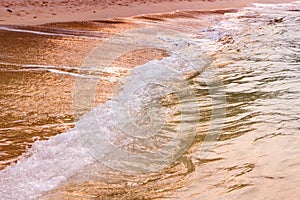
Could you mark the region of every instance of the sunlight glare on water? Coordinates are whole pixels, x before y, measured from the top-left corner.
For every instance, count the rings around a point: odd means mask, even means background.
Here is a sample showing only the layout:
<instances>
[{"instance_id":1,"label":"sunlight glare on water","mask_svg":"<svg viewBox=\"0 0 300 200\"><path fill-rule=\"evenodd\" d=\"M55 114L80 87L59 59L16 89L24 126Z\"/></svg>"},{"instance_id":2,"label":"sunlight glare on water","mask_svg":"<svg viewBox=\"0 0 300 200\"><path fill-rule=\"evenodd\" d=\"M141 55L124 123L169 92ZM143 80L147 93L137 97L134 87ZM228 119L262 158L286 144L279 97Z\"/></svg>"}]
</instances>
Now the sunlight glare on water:
<instances>
[{"instance_id":1,"label":"sunlight glare on water","mask_svg":"<svg viewBox=\"0 0 300 200\"><path fill-rule=\"evenodd\" d=\"M300 195L298 188L300 181L300 125L299 121L300 107L300 29L300 5L298 1L290 4L272 5L255 4L236 12L227 12L224 16L213 12L206 17L214 24L205 23L201 13L193 12L188 17L183 13L145 17L134 17L106 24L102 21L54 24L34 27L6 27L0 29L0 45L6 47L1 50L0 67L0 101L1 113L0 118L1 144L0 199L169 199L173 198L188 199L297 199ZM87 57L92 49L114 33L121 32L133 27L170 28L168 34L161 31L159 36L160 46L149 46L121 55L105 70L88 65ZM72 96L79 80L91 80L101 74L100 80L94 87L95 99L99 104L78 111L79 123L74 127ZM164 149L163 145L177 137L177 132L191 136L191 130L196 131L184 153L175 148ZM80 126L99 133L102 137L85 139L80 133ZM130 154L116 154L107 151L108 141L114 146ZM223 125L221 135L213 135L218 129L211 124ZM163 149L160 154L151 157L157 149ZM124 112L121 102L129 102ZM195 60L201 60L197 69L194 65ZM222 106L226 98L226 113ZM155 162L148 162L148 158L156 158ZM100 150L100 156L94 152L95 148ZM171 149L179 154L170 155ZM181 139L173 143L180 145ZM131 173L136 170L143 173ZM161 162L159 156L166 160Z\"/></svg>"}]
</instances>

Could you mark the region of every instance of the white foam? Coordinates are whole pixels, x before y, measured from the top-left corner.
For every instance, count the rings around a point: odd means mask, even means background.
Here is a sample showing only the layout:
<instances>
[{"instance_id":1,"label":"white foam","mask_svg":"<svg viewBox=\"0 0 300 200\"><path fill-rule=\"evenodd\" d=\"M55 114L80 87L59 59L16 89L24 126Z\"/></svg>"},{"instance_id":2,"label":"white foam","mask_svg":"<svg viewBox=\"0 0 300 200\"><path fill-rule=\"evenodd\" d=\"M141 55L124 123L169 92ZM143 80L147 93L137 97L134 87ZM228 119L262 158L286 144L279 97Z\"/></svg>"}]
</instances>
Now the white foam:
<instances>
[{"instance_id":1,"label":"white foam","mask_svg":"<svg viewBox=\"0 0 300 200\"><path fill-rule=\"evenodd\" d=\"M6 27L7 26L0 26L0 30L2 30L14 32L28 33L33 34L40 35L53 36L70 37L86 39L99 40L103 40L102 38L87 36L81 36L69 34L56 33L52 33L41 31L37 31L22 29Z\"/></svg>"},{"instance_id":2,"label":"white foam","mask_svg":"<svg viewBox=\"0 0 300 200\"><path fill-rule=\"evenodd\" d=\"M86 149L82 147L74 130L71 130L65 133L57 135L45 141L36 141L28 152L20 157L17 163L7 167L3 170L0 171L0 199L32 199L36 198L44 192L52 189L56 187L69 176L84 166L92 162L92 158L89 154Z\"/></svg>"},{"instance_id":3,"label":"white foam","mask_svg":"<svg viewBox=\"0 0 300 200\"><path fill-rule=\"evenodd\" d=\"M64 133L52 137L48 140L44 141L36 141L30 149L18 159L17 163L7 167L3 170L0 171L0 199L34 199L39 198L43 193L55 188L82 169L88 165L89 165L96 161L90 153L90 149L82 145L76 129L71 129ZM94 130L103 135L108 135L114 138L116 142L118 133L116 131L117 124L112 112L110 101L109 101L99 106L89 113L96 111L97 115L98 126L97 127L101 129ZM177 62L184 62L179 60L175 55L158 61L158 60L151 61L139 67L135 68L132 72L132 76L140 76L144 73L146 68L155 73L159 74L164 73L166 69L162 69L154 65L170 67L175 66L182 66ZM188 68L180 67L176 69L179 74L183 74L195 68ZM94 117L87 113L81 120L91 121L88 117ZM138 95L133 101L139 102L145 97ZM153 74L151 75L154 77L157 75ZM162 95L161 93L157 93L157 95Z\"/></svg>"},{"instance_id":4,"label":"white foam","mask_svg":"<svg viewBox=\"0 0 300 200\"><path fill-rule=\"evenodd\" d=\"M111 82L115 82L119 79L116 77L129 71L128 70L127 68L119 67L109 67L105 68L105 70L101 68L86 68L71 66L57 66L49 65L27 64L22 64L12 63L0 62L0 65L5 65L9 66L22 67L21 71L47 71L52 73L66 75L81 78L86 78L104 80ZM20 71L19 69L3 69L6 71L15 72ZM108 77L103 77L98 75L102 73L108 73L111 75ZM78 71L77 73L73 72L65 71L67 70L74 70Z\"/></svg>"}]
</instances>

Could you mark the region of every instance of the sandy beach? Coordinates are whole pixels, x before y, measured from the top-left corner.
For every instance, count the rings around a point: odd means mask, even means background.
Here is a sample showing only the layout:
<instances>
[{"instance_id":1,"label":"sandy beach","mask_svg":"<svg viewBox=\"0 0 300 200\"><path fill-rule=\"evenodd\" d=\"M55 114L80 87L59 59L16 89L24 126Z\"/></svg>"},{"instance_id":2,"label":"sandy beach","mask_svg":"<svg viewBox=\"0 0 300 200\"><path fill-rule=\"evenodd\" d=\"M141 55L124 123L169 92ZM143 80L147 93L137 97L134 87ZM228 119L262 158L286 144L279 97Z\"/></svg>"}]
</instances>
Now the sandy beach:
<instances>
[{"instance_id":1,"label":"sandy beach","mask_svg":"<svg viewBox=\"0 0 300 200\"><path fill-rule=\"evenodd\" d=\"M126 17L144 14L170 12L180 10L207 10L235 8L240 8L251 4L252 3L280 3L293 2L290 0L174 0L176 1L168 0L114 0L110 1L104 0L88 0L84 1L66 0L46 0L42 1L36 0L15 0L17 1L1 0L0 5L1 9L0 13L0 24L27 25L35 25L54 22L83 21L105 19L120 17Z\"/></svg>"}]
</instances>

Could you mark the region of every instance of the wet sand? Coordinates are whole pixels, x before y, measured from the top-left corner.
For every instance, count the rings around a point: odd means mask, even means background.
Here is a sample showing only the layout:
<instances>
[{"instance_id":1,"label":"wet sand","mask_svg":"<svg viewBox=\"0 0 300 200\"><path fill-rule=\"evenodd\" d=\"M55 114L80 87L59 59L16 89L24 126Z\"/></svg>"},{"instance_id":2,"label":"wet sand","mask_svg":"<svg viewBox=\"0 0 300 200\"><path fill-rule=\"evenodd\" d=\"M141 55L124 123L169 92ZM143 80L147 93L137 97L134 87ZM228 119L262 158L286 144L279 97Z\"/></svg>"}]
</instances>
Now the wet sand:
<instances>
[{"instance_id":1,"label":"wet sand","mask_svg":"<svg viewBox=\"0 0 300 200\"><path fill-rule=\"evenodd\" d=\"M104 19L108 19L118 17L126 17L144 14L155 13L170 12L180 10L213 10L244 7L253 3L280 3L293 2L290 0L213 0L174 0L176 1L168 0L164 1L160 0L114 0L110 1L98 0L96 1L92 0L78 1L72 0L68 1L64 0L46 0L42 1L34 0L18 0L14 1L4 0L0 2L1 11L0 20L0 24L12 24L35 25L53 22L83 21Z\"/></svg>"}]
</instances>

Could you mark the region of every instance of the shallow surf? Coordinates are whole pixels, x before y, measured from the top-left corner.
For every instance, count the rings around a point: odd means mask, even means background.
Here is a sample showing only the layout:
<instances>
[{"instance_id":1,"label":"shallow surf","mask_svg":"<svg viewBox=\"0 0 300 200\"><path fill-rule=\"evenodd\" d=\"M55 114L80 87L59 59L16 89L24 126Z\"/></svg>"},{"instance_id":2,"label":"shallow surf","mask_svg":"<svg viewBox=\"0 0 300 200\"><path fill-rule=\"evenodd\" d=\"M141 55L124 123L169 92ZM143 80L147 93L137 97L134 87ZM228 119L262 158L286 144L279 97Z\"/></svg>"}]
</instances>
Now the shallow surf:
<instances>
[{"instance_id":1,"label":"shallow surf","mask_svg":"<svg viewBox=\"0 0 300 200\"><path fill-rule=\"evenodd\" d=\"M300 195L297 187L300 181L299 164L299 115L300 111L299 34L300 6L298 1L290 4L255 4L235 12L231 10L208 13L188 12L131 17L108 22L98 21L48 24L34 27L22 26L0 26L0 44L4 47L0 52L1 95L0 102L2 112L0 118L1 144L0 199L169 199L173 198L194 199L295 199Z\"/></svg>"}]
</instances>

